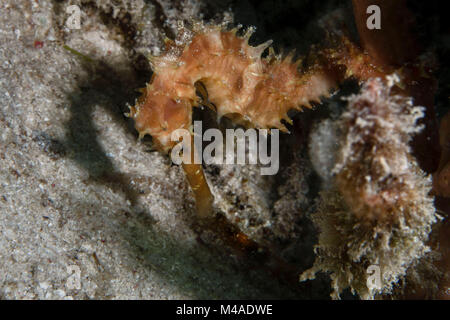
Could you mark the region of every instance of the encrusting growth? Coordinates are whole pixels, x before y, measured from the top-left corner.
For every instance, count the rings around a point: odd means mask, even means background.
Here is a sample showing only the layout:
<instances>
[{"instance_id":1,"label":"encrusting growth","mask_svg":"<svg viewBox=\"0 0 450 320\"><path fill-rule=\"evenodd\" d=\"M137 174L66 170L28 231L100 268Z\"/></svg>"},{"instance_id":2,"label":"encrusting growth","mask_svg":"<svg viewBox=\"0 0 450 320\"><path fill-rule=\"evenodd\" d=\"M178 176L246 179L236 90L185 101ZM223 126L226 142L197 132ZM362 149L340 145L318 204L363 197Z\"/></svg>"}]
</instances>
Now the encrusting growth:
<instances>
[{"instance_id":1,"label":"encrusting growth","mask_svg":"<svg viewBox=\"0 0 450 320\"><path fill-rule=\"evenodd\" d=\"M416 123L423 115L423 108L413 106L411 99L392 94L391 90L395 77L389 77L386 81L376 78L368 80L363 86L360 94L348 98L348 109L337 122L343 133L334 170L334 187L322 194L318 211L311 217L319 230L319 242L316 248L317 256L314 267L302 274L301 280L314 278L315 273L321 271L330 272L334 291L332 295L336 299L344 289L349 288L364 299L373 298L376 294L389 293L396 282L404 277L408 268L418 261L429 249L425 244L436 217L433 199L429 194L431 187L431 178L426 176L411 153L409 144L412 137L423 128ZM370 287L367 283L367 267L374 265L380 268L380 283L378 287Z\"/></svg>"},{"instance_id":2,"label":"encrusting growth","mask_svg":"<svg viewBox=\"0 0 450 320\"><path fill-rule=\"evenodd\" d=\"M178 37L175 41L166 40L166 50L162 55L150 59L154 74L152 80L143 91L143 95L135 106L131 108L129 115L135 120L135 125L141 137L147 134L151 135L156 146L162 151L168 152L178 141L172 141L171 136L176 129L190 129L192 120L192 107L197 106L202 102L215 109L219 118L223 116L230 118L237 123L248 127L287 130L282 121L291 122L287 113L291 109L301 110L301 106L310 107L310 101L319 102L320 97L329 95L329 91L337 85L336 81L322 65L316 64L304 72L298 72L300 61L292 62L293 54L283 57L275 55L271 48L267 57L261 58L262 52L271 45L271 40L254 48L247 43L254 29L250 27L242 37L237 35L238 29L226 30L223 26L207 25L195 22L191 30L180 25ZM185 171L198 200L208 194L209 190L200 165L194 167L184 165ZM207 89L202 91L205 101L201 101L196 89ZM202 211L209 210L207 204L202 204ZM208 199L205 203L211 203L211 194ZM197 190L202 190L202 196L199 195ZM200 211L200 215L208 214ZM194 189L193 180L196 184Z\"/></svg>"}]
</instances>

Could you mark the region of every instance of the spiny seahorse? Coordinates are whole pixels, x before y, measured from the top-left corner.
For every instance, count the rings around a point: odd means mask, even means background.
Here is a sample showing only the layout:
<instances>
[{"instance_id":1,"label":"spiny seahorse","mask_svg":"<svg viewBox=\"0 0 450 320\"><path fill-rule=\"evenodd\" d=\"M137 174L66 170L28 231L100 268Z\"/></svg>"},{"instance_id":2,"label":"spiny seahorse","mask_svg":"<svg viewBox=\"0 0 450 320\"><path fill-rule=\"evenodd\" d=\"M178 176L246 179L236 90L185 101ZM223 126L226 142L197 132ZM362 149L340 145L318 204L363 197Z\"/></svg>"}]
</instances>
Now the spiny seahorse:
<instances>
[{"instance_id":1,"label":"spiny seahorse","mask_svg":"<svg viewBox=\"0 0 450 320\"><path fill-rule=\"evenodd\" d=\"M239 27L229 30L223 25L218 26L196 22L190 29L181 24L176 41L166 39L164 54L149 58L154 75L135 106L130 108L129 116L133 118L140 137L147 134L151 135L155 144L161 151L168 152L178 141L171 141L171 133L178 129L190 129L192 120L192 107L207 103L216 111L219 117L225 116L246 127L270 129L276 128L286 132L288 131L282 120L292 124L287 112L292 109L300 110L304 107L310 108L310 102L319 102L321 96L329 96L330 91L338 85L340 70L337 66L344 65L346 70L350 67L358 72L364 62L360 53L349 42L340 48L326 51L326 60L317 56L314 63L305 70L300 71L301 60L293 61L293 52L286 56L276 55L269 41L255 47L247 43L254 30L251 26L242 36L238 35ZM195 195L199 213L204 216L211 209L212 197L201 167L197 164L182 164ZM348 59L348 50L353 50L349 56L354 57L359 55L359 59ZM269 47L268 56L261 58L262 54ZM199 90L202 94L203 100L196 94Z\"/></svg>"}]
</instances>

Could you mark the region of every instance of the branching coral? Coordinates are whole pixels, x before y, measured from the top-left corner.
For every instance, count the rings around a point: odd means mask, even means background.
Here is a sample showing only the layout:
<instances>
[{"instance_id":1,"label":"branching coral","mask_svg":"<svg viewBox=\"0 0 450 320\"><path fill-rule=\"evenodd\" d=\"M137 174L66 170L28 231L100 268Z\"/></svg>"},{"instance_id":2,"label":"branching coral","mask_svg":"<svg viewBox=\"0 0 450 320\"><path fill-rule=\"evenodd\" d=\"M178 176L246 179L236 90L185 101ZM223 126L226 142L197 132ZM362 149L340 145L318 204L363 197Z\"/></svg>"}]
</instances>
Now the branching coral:
<instances>
[{"instance_id":1,"label":"branching coral","mask_svg":"<svg viewBox=\"0 0 450 320\"><path fill-rule=\"evenodd\" d=\"M376 293L390 293L394 284L404 276L408 267L427 252L428 248L425 244L432 225L436 220L433 198L428 195L431 188L431 179L424 174L411 154L409 143L413 135L421 130L421 126L417 125L418 119L423 116L423 108L413 107L411 100L391 93L392 77L387 85L380 79L376 78L367 80L360 94L348 98L348 109L342 116L338 123L343 134L335 169L334 190L323 192L318 211L313 216L313 220L320 230L319 242L316 248L317 259L313 267L301 276L302 280L311 279L317 271L330 271L333 284L333 297L338 298L340 292L349 287L363 298L373 298ZM381 270L381 287L370 289L367 285L367 268L372 265L378 265Z\"/></svg>"}]
</instances>

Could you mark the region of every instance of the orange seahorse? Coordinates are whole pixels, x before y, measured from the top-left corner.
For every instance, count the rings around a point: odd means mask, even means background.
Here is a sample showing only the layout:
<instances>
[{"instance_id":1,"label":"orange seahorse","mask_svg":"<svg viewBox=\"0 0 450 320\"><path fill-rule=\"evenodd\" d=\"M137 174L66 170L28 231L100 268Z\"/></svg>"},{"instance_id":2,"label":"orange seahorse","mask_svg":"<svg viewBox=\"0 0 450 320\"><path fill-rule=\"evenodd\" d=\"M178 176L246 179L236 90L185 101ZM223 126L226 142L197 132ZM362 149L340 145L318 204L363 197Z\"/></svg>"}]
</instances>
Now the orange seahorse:
<instances>
[{"instance_id":1,"label":"orange seahorse","mask_svg":"<svg viewBox=\"0 0 450 320\"><path fill-rule=\"evenodd\" d=\"M269 54L264 58L260 57L273 41L268 41L255 47L249 45L248 41L255 28L249 27L242 37L237 35L238 28L227 30L225 26L208 25L196 21L191 28L180 26L176 41L165 39L166 49L162 55L149 58L154 73L152 79L135 106L130 108L129 116L133 118L140 137L149 134L159 150L167 152L178 142L170 140L172 132L177 129L189 129L192 121L192 107L200 104L201 100L196 93L196 89L206 90L204 94L215 109L219 117L225 116L242 125L249 127L269 129L276 128L286 132L287 128L282 122L292 123L287 113L291 109L301 110L301 106L310 107L310 101L319 102L320 96L328 96L330 92L339 82L341 70L337 66L343 65L345 70L349 68L355 71L346 73L349 77L353 72L374 74L373 70L365 64L362 53L349 41L344 41L340 48L325 50L327 58L322 60L317 55L315 63L306 70L299 71L300 61L293 62L293 53L284 57L275 54L273 49L269 47ZM200 164L182 164L195 196L199 215L204 216L210 212L213 199Z\"/></svg>"}]
</instances>

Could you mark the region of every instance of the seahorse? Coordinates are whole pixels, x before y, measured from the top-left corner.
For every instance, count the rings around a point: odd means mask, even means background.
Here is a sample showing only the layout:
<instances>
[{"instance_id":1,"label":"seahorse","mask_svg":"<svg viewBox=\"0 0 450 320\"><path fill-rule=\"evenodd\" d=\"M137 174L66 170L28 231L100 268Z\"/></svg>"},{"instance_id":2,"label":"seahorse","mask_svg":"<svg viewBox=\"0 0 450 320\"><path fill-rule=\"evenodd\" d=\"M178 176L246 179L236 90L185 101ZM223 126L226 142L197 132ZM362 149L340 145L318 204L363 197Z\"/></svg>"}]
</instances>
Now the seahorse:
<instances>
[{"instance_id":1,"label":"seahorse","mask_svg":"<svg viewBox=\"0 0 450 320\"><path fill-rule=\"evenodd\" d=\"M133 118L140 137L149 134L160 151L167 152L178 142L171 139L172 133L178 129L187 129L191 127L193 107L206 104L215 110L219 118L224 116L243 126L264 129L277 129L288 132L284 122L293 124L287 112L292 109L302 110L302 107L311 108L311 102L319 103L322 96L328 96L342 78L341 69L347 69L346 76L350 76L355 72L361 74L374 74L373 70L365 62L364 57L350 41L345 41L339 48L324 50L325 55L316 55L314 62L307 68L300 70L301 60L293 61L294 54L290 53L285 56L275 54L270 40L253 48L248 42L255 29L251 26L240 36L238 32L240 28L229 29L225 26L194 22L190 29L181 24L176 40L165 39L165 51L159 56L149 58L154 73L150 82L142 90L143 94L138 100L136 105L130 108L129 116ZM200 164L182 164L195 196L199 214L203 216L210 210L213 199ZM262 54L268 48L268 54L263 59Z\"/></svg>"}]
</instances>

